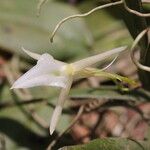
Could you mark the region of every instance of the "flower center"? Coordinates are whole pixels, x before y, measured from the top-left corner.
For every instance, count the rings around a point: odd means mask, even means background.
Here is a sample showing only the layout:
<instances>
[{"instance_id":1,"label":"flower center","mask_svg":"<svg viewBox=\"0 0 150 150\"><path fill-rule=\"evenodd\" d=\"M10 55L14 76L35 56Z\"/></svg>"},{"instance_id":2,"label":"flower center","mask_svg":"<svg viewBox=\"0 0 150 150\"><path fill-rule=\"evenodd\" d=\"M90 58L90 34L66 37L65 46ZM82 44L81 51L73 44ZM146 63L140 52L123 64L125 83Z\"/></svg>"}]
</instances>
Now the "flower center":
<instances>
[{"instance_id":1,"label":"flower center","mask_svg":"<svg viewBox=\"0 0 150 150\"><path fill-rule=\"evenodd\" d=\"M63 68L63 72L68 75L71 76L69 75L73 76L75 72L74 66L71 64L67 64L69 65L65 65Z\"/></svg>"}]
</instances>

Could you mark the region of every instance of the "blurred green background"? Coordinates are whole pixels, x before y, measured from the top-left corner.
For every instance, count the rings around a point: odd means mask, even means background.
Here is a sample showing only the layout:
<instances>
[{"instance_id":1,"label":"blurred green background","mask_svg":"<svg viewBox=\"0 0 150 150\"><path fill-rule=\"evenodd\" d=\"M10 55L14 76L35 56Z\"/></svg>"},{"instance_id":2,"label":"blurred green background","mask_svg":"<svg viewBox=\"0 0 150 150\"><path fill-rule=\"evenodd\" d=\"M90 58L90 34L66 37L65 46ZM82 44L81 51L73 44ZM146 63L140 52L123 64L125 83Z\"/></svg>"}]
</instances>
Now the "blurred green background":
<instances>
[{"instance_id":1,"label":"blurred green background","mask_svg":"<svg viewBox=\"0 0 150 150\"><path fill-rule=\"evenodd\" d=\"M10 73L9 71L11 70L12 75L19 76L21 72L25 72L28 68L37 63L21 51L21 46L34 52L41 54L46 53L46 52L54 56L54 58L64 61L69 62L107 50L116 47L124 45L131 45L132 39L118 11L116 11L118 6L98 11L82 19L74 19L64 23L57 33L54 39L54 43L50 43L49 39L52 32L57 23L63 18L73 14L82 13L86 12L95 7L103 3L98 0L93 1L89 0L76 1L76 3L72 5L71 1L50 0L42 6L41 13L39 17L36 16L37 12L37 0L0 0L0 58L5 57L5 62L9 62L9 66L6 66L6 73ZM7 150L29 150L31 149L36 150L45 149L50 140L54 138L55 133L51 138L47 127L51 116L52 109L49 105L45 105L45 103L50 102L55 103L58 97L59 90L54 88L40 87L27 90L21 93L23 95L18 94L10 89L11 83L6 78L2 78L0 84L0 103L8 103L17 102L22 100L35 99L35 100L44 99L44 102L37 103L33 105L8 107L0 107L0 130L1 138L0 136L1 146L5 145ZM68 126L70 119L69 115L63 115L63 116L57 130L60 131ZM43 127L36 122L30 112L34 112L46 122L46 127ZM63 142L64 146L66 141Z\"/></svg>"}]
</instances>

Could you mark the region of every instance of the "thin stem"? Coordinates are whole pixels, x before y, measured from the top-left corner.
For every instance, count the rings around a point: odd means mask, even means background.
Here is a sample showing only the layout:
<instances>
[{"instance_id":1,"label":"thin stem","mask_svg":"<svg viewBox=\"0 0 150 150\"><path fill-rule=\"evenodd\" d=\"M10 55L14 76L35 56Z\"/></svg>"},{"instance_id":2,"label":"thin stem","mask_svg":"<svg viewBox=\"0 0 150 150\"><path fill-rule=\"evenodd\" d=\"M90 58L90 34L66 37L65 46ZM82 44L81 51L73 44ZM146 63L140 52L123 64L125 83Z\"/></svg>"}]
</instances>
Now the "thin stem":
<instances>
[{"instance_id":1,"label":"thin stem","mask_svg":"<svg viewBox=\"0 0 150 150\"><path fill-rule=\"evenodd\" d=\"M125 8L127 11L138 16L143 17L150 17L150 13L142 13L132 9L128 7L125 1L126 0L122 0Z\"/></svg>"},{"instance_id":2,"label":"thin stem","mask_svg":"<svg viewBox=\"0 0 150 150\"><path fill-rule=\"evenodd\" d=\"M15 102L10 102L0 103L0 109L8 108L9 107L17 106L20 105L18 106L23 105L27 105L37 103L41 103L45 102L45 103L47 102L43 99L32 99L30 100L26 100Z\"/></svg>"},{"instance_id":3,"label":"thin stem","mask_svg":"<svg viewBox=\"0 0 150 150\"><path fill-rule=\"evenodd\" d=\"M50 41L53 42L53 39L57 31L63 23L71 19L78 18L86 17L87 16L98 10L112 6L122 4L120 3L124 3L122 1L118 1L116 2L110 3L100 6L97 7L93 9L86 13L82 14L78 14L67 17L60 21L56 26L53 32L52 33L52 37L51 35Z\"/></svg>"},{"instance_id":4,"label":"thin stem","mask_svg":"<svg viewBox=\"0 0 150 150\"><path fill-rule=\"evenodd\" d=\"M119 55L117 54L113 60L105 67L99 70L104 71L107 69L115 62Z\"/></svg>"},{"instance_id":5,"label":"thin stem","mask_svg":"<svg viewBox=\"0 0 150 150\"><path fill-rule=\"evenodd\" d=\"M130 55L131 53L131 58L135 65L139 68L146 71L150 72L150 67L143 65L137 61L135 57L134 56L135 51L136 49L135 48L144 35L147 34L147 33L149 29L150 28L143 30L136 38L133 43L131 48L131 52Z\"/></svg>"},{"instance_id":6,"label":"thin stem","mask_svg":"<svg viewBox=\"0 0 150 150\"><path fill-rule=\"evenodd\" d=\"M37 16L38 18L41 12L42 5L48 1L49 0L39 0L37 7Z\"/></svg>"}]
</instances>

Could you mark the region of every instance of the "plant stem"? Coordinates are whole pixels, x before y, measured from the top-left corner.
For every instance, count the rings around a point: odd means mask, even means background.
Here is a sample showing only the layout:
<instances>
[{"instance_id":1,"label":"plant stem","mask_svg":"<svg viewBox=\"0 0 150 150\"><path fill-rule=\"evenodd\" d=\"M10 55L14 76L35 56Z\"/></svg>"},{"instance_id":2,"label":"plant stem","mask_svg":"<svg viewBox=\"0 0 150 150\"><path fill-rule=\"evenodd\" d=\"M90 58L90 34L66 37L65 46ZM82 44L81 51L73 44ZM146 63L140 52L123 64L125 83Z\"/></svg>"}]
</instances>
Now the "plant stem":
<instances>
[{"instance_id":1,"label":"plant stem","mask_svg":"<svg viewBox=\"0 0 150 150\"><path fill-rule=\"evenodd\" d=\"M128 28L131 35L132 35L133 39L135 39L140 33L141 32L148 27L147 24L146 19L143 17L138 16L134 14L130 13L126 10L124 20ZM150 42L148 38L148 34L145 34L139 43L140 49L141 49L140 54L140 63L146 66L150 67L150 45L149 47ZM150 90L150 73L143 70L139 70L139 77L142 83L143 87L143 88L148 89ZM143 13L142 5L141 0L125 0L126 4L129 8L137 11Z\"/></svg>"}]
</instances>

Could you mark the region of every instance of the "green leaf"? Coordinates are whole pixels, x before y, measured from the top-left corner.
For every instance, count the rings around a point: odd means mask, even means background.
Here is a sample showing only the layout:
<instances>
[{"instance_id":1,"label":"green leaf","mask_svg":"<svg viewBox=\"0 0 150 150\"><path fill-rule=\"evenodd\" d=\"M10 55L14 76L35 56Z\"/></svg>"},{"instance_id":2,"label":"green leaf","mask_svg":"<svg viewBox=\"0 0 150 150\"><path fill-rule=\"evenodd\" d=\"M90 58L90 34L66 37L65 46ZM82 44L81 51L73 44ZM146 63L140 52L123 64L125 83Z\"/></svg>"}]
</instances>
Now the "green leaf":
<instances>
[{"instance_id":1,"label":"green leaf","mask_svg":"<svg viewBox=\"0 0 150 150\"><path fill-rule=\"evenodd\" d=\"M74 146L67 146L63 148L59 149L60 150L148 150L150 149L150 145L149 141L138 141L129 139L121 138L106 138L102 139L97 139L90 142L86 144Z\"/></svg>"},{"instance_id":2,"label":"green leaf","mask_svg":"<svg viewBox=\"0 0 150 150\"><path fill-rule=\"evenodd\" d=\"M121 18L114 16L114 12L118 11L119 10L119 6L115 6L100 10L99 10L90 15L86 17L85 18L85 19L92 34L94 38L93 47L94 51L96 51L96 53L106 49L110 49L114 47L117 47L123 45L127 45L131 44L132 40L127 29L123 23ZM105 0L105 1L98 0L94 0L96 1L83 1L83 2L79 4L79 9L83 12L87 12L92 9L99 5L102 5L113 1L109 0ZM122 12L117 12L117 14L120 14Z\"/></svg>"},{"instance_id":3,"label":"green leaf","mask_svg":"<svg viewBox=\"0 0 150 150\"><path fill-rule=\"evenodd\" d=\"M23 147L27 149L45 149L49 143L50 142L50 138L48 129L40 127L32 118L31 116L31 112L29 112L29 110L32 106L32 108L38 116L42 119L49 125L49 123L53 110L48 104L47 106L47 102L52 102L56 103L58 97L58 93L56 96L57 91L51 88L35 88L27 92L31 92L33 100L35 99L35 100L39 98L45 100L42 102L29 104L27 105L17 105L17 103L22 101L23 100L16 96L14 96L14 93L6 83L1 89L0 95L0 106L2 106L1 104L8 104L12 103L16 105L4 108L0 107L0 133L3 133L5 140L7 144L6 148L12 150L20 149ZM66 128L67 128L70 122L70 116L68 115L62 115L59 124L57 128L57 131L61 132ZM39 145L37 139L41 139L44 143ZM32 137L34 139L30 140L28 140Z\"/></svg>"},{"instance_id":4,"label":"green leaf","mask_svg":"<svg viewBox=\"0 0 150 150\"><path fill-rule=\"evenodd\" d=\"M102 86L101 84L100 88L84 88L84 89L82 88L72 89L70 93L70 97L76 99L77 99L81 98L86 100L87 99L99 99L97 100L106 99L112 99L121 100L125 100L129 101L127 100L140 101L149 101L150 96L150 92L146 91L142 89L137 89L126 92L123 92L119 91L117 87L115 86Z\"/></svg>"},{"instance_id":5,"label":"green leaf","mask_svg":"<svg viewBox=\"0 0 150 150\"><path fill-rule=\"evenodd\" d=\"M60 29L55 38L54 43L50 43L49 38L51 33L58 22L65 17L70 15L79 13L75 8L63 3L55 2L50 2L45 5L42 10L40 17L36 17L37 9L36 10L37 2L34 0L7 0L3 1L0 1L0 47L8 51L9 52L16 53L25 57L27 56L21 51L21 45L28 49L30 49L38 53L43 53L47 52L51 54L56 58L60 59L75 58L75 57L85 55L89 46L91 46L92 42L92 37L83 20L78 20L72 21L64 24L64 26Z\"/></svg>"}]
</instances>

